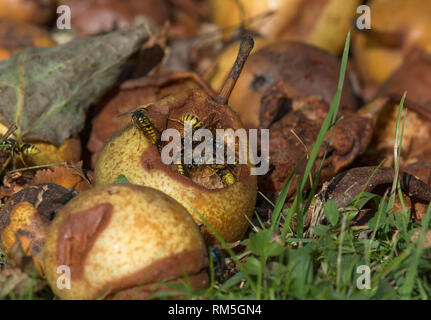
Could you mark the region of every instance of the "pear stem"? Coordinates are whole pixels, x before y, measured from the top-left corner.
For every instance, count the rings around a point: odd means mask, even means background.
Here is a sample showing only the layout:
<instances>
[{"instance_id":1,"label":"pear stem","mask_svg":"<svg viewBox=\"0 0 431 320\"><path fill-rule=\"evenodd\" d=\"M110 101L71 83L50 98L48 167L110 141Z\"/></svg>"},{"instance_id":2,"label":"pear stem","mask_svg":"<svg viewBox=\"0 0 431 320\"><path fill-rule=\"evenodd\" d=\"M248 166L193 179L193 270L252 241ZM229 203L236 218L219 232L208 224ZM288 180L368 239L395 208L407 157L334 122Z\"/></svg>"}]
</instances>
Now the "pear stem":
<instances>
[{"instance_id":1,"label":"pear stem","mask_svg":"<svg viewBox=\"0 0 431 320\"><path fill-rule=\"evenodd\" d=\"M215 100L220 104L225 105L229 102L229 98L238 79L240 75L246 61L248 57L254 46L254 42L253 38L249 35L245 35L241 40L240 47L236 60L224 84Z\"/></svg>"}]
</instances>

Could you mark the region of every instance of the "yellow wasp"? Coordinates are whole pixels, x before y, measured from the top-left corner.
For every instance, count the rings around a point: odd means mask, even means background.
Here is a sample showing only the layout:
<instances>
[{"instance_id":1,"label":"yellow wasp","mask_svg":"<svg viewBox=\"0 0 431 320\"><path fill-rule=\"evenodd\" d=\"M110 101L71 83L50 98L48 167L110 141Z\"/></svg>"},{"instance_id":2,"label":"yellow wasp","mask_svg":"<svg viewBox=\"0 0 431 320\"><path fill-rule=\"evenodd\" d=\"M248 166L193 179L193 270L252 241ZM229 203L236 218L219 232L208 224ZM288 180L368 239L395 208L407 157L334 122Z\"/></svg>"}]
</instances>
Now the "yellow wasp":
<instances>
[{"instance_id":1,"label":"yellow wasp","mask_svg":"<svg viewBox=\"0 0 431 320\"><path fill-rule=\"evenodd\" d=\"M186 113L182 115L179 120L177 119L170 119L170 120L178 122L184 125L186 121L190 122L193 130L196 130L202 127L203 127L203 122L201 122L199 118L196 115L188 113Z\"/></svg>"},{"instance_id":2,"label":"yellow wasp","mask_svg":"<svg viewBox=\"0 0 431 320\"><path fill-rule=\"evenodd\" d=\"M227 186L233 185L236 181L235 176L226 168L225 168L218 170L217 173L221 179L223 183Z\"/></svg>"},{"instance_id":3,"label":"yellow wasp","mask_svg":"<svg viewBox=\"0 0 431 320\"><path fill-rule=\"evenodd\" d=\"M129 114L131 114L132 122L135 127L142 132L143 132L146 137L152 144L156 144L158 141L158 136L155 129L153 124L149 117L147 115L144 108L140 108L132 112L127 112L119 115L119 117Z\"/></svg>"},{"instance_id":4,"label":"yellow wasp","mask_svg":"<svg viewBox=\"0 0 431 320\"><path fill-rule=\"evenodd\" d=\"M1 172L5 169L11 160L17 155L21 158L20 159L25 166L26 164L24 160L23 155L33 155L39 153L40 151L36 146L26 143L21 144L19 143L15 140L11 138L8 138L0 144L0 150L6 151L9 155L8 159L7 159L2 168Z\"/></svg>"},{"instance_id":5,"label":"yellow wasp","mask_svg":"<svg viewBox=\"0 0 431 320\"><path fill-rule=\"evenodd\" d=\"M189 169L190 169L192 165L186 165L182 163L182 161L184 154L184 150L183 148L175 160L175 162L174 162L177 167L178 172L182 175L187 176L189 175Z\"/></svg>"},{"instance_id":6,"label":"yellow wasp","mask_svg":"<svg viewBox=\"0 0 431 320\"><path fill-rule=\"evenodd\" d=\"M150 141L153 145L157 143L157 136L156 131L153 125L153 124L145 112L144 109L137 109L136 111L132 112L132 121L135 126L136 127L142 131Z\"/></svg>"},{"instance_id":7,"label":"yellow wasp","mask_svg":"<svg viewBox=\"0 0 431 320\"><path fill-rule=\"evenodd\" d=\"M180 120L183 124L187 121L189 121L191 123L192 127L193 130L197 130L199 128L203 126L203 124L199 119L198 117L192 114L186 113L181 116Z\"/></svg>"},{"instance_id":8,"label":"yellow wasp","mask_svg":"<svg viewBox=\"0 0 431 320\"><path fill-rule=\"evenodd\" d=\"M186 175L186 172L183 164L182 163L180 158L176 160L175 163L177 166L178 172L182 175Z\"/></svg>"}]
</instances>

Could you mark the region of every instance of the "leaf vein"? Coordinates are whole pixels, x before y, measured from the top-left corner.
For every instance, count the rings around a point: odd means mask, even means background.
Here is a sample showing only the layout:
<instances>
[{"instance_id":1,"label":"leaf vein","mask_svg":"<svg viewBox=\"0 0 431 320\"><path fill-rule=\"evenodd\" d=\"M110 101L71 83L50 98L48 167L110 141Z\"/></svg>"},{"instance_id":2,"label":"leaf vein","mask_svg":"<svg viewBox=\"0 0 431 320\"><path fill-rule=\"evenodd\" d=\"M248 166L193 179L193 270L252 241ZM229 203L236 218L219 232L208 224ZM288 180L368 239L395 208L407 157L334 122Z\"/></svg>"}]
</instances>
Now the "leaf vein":
<instances>
[{"instance_id":1,"label":"leaf vein","mask_svg":"<svg viewBox=\"0 0 431 320\"><path fill-rule=\"evenodd\" d=\"M100 73L104 72L109 69L121 63L122 59L118 59L116 62L101 69L93 73L93 75L78 85L72 92L72 94L61 102L51 107L47 110L34 122L32 126L28 127L25 131L23 135L25 135L38 126L45 118L49 116L59 108L63 107L66 104L73 98L80 89Z\"/></svg>"}]
</instances>

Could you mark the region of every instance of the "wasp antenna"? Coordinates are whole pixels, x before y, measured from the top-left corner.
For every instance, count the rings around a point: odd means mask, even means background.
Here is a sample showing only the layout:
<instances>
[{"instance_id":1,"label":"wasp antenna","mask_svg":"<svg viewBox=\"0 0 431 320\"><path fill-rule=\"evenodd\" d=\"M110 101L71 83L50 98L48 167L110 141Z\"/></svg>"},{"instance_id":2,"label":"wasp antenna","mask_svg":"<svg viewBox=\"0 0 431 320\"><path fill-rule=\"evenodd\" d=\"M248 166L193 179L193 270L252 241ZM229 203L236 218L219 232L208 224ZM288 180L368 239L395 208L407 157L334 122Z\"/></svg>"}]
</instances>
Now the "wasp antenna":
<instances>
[{"instance_id":1,"label":"wasp antenna","mask_svg":"<svg viewBox=\"0 0 431 320\"><path fill-rule=\"evenodd\" d=\"M240 75L246 61L248 57L254 46L254 41L252 37L247 33L242 39L240 44L240 48L235 62L227 78L216 99L217 102L223 105L227 104L232 91Z\"/></svg>"}]
</instances>

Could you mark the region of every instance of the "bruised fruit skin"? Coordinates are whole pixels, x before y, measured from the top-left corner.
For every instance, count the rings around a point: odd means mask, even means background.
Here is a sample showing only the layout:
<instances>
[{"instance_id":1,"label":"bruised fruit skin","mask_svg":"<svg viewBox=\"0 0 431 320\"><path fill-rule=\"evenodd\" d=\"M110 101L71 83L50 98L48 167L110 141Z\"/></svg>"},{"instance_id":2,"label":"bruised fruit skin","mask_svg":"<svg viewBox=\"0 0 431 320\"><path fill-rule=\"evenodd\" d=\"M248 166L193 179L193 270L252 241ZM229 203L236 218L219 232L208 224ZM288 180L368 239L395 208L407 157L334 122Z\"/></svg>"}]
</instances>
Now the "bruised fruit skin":
<instances>
[{"instance_id":1,"label":"bruised fruit skin","mask_svg":"<svg viewBox=\"0 0 431 320\"><path fill-rule=\"evenodd\" d=\"M214 23L222 28L226 28L225 35L230 36L233 30L228 27L239 26L243 19L246 28L256 31L270 40L285 40L298 41L314 45L336 55L340 53L344 45L345 38L350 28L360 2L359 0L233 0L211 0ZM241 15L241 9L238 5L238 1L243 9L243 15Z\"/></svg>"},{"instance_id":2,"label":"bruised fruit skin","mask_svg":"<svg viewBox=\"0 0 431 320\"><path fill-rule=\"evenodd\" d=\"M0 18L6 18L10 20L29 23L33 24L42 25L47 24L54 17L56 10L56 0L0 0Z\"/></svg>"},{"instance_id":3,"label":"bruised fruit skin","mask_svg":"<svg viewBox=\"0 0 431 320\"><path fill-rule=\"evenodd\" d=\"M0 18L0 60L8 59L16 52L27 47L48 47L55 46L55 42L51 38L48 32L36 26L24 23L6 20Z\"/></svg>"},{"instance_id":4,"label":"bruised fruit skin","mask_svg":"<svg viewBox=\"0 0 431 320\"><path fill-rule=\"evenodd\" d=\"M57 217L53 222L49 231L43 253L44 267L48 282L56 295L63 299L85 299L108 298L138 299L147 298L155 291L168 288L157 284L161 281L180 283L186 273L194 289L208 287L208 276L207 272L208 262L206 246L198 228L189 214L178 202L158 190L134 185L111 185L91 189L80 194L61 209ZM57 286L58 273L56 268L63 264L70 268L71 286L70 290L60 290Z\"/></svg>"},{"instance_id":5,"label":"bruised fruit skin","mask_svg":"<svg viewBox=\"0 0 431 320\"><path fill-rule=\"evenodd\" d=\"M43 274L40 258L40 252L42 251L48 229L58 209L63 205L62 201L62 197L71 192L68 189L51 183L44 183L27 187L13 195L7 202L0 212L1 249L8 257L13 245L18 241L26 256L31 256L38 270ZM10 263L14 263L13 258Z\"/></svg>"},{"instance_id":6,"label":"bruised fruit skin","mask_svg":"<svg viewBox=\"0 0 431 320\"><path fill-rule=\"evenodd\" d=\"M359 74L366 85L377 85L383 83L391 74L395 70L401 65L405 57L415 46L420 47L431 53L431 37L429 30L431 27L431 20L429 19L431 12L431 1L413 0L408 1L400 0L380 0L378 1L370 1L369 5L371 12L371 30L359 30L355 32L353 46L355 61Z\"/></svg>"},{"instance_id":7,"label":"bruised fruit skin","mask_svg":"<svg viewBox=\"0 0 431 320\"><path fill-rule=\"evenodd\" d=\"M248 226L248 221L246 217L251 218L256 200L257 186L257 177L250 174L248 165L241 165L240 173L238 177L239 181L228 187L213 189L206 188L181 175L176 169L162 163L160 154L156 146L152 145L135 127L128 127L109 142L102 151L95 169L95 185L104 185L114 183L120 175L124 175L131 183L148 186L163 191L181 203L192 215L196 221L201 221L195 210L205 217L227 242L231 242L241 239ZM205 121L204 115L212 109L217 114L215 118L219 117L221 123L225 125L220 128L241 128L241 123L230 107L226 106L210 104L199 104L200 100L211 99L200 91L194 91L189 95L182 93L176 96L168 97L149 108L149 115L161 132L163 128L158 127L158 123L164 123L167 118L177 118L184 113L196 114L199 118ZM180 105L176 105L175 101L182 101ZM206 230L205 234L208 239L209 235Z\"/></svg>"}]
</instances>

